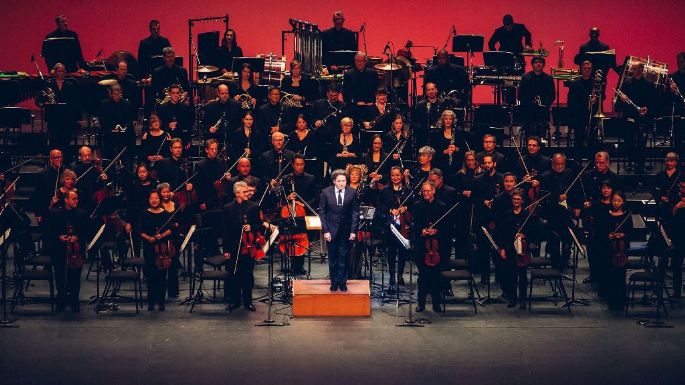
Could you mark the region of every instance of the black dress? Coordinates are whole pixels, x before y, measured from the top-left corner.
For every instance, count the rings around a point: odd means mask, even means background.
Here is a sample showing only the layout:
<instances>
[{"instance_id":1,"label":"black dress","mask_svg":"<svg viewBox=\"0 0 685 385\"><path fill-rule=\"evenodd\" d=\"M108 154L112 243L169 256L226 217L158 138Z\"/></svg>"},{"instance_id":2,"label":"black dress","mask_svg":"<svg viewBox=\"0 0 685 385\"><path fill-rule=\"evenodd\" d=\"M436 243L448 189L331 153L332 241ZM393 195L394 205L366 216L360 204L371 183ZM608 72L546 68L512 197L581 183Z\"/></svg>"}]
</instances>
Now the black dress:
<instances>
[{"instance_id":1,"label":"black dress","mask_svg":"<svg viewBox=\"0 0 685 385\"><path fill-rule=\"evenodd\" d=\"M287 146L288 149L303 156L308 159L316 158L318 153L317 148L320 143L317 142L317 137L316 132L310 129L307 129L307 133L301 140L296 131L291 132L289 136L289 140Z\"/></svg>"},{"instance_id":2,"label":"black dress","mask_svg":"<svg viewBox=\"0 0 685 385\"><path fill-rule=\"evenodd\" d=\"M139 152L139 160L144 162L147 164L151 164L146 157L158 154L166 158L170 156L169 143L170 145L170 136L165 131L161 131L161 134L157 136L152 135L148 132L142 137Z\"/></svg>"},{"instance_id":3,"label":"black dress","mask_svg":"<svg viewBox=\"0 0 685 385\"><path fill-rule=\"evenodd\" d=\"M607 299L610 309L615 310L621 310L624 304L626 287L625 282L626 266L619 261L614 255L612 248L613 241L609 238L609 234L615 232L624 233L625 246L626 250L629 246L633 227L632 219L625 217L631 215L629 211L617 216L613 215L608 211L599 216L597 220L595 243L598 248L598 255L601 259L601 263L605 265L607 269L604 286L606 290Z\"/></svg>"},{"instance_id":4,"label":"black dress","mask_svg":"<svg viewBox=\"0 0 685 385\"><path fill-rule=\"evenodd\" d=\"M147 278L148 288L148 301L149 307L153 307L157 303L162 311L164 307L167 282L167 275L168 269L160 269L155 265L156 255L154 248L154 244L147 241L143 241L143 255L145 260L144 273ZM139 233L153 237L164 223L168 220L170 214L163 210L158 213L153 213L146 209L140 215Z\"/></svg>"},{"instance_id":5,"label":"black dress","mask_svg":"<svg viewBox=\"0 0 685 385\"><path fill-rule=\"evenodd\" d=\"M330 162L334 169L340 168L344 169L346 165L352 163L356 163L361 156L360 151L361 151L359 143L357 139L352 135L350 139L350 143L347 144L347 152L356 154L356 157L338 157L335 155L343 152L343 146L340 142L340 136L337 136L333 141L332 150L330 154Z\"/></svg>"}]
</instances>

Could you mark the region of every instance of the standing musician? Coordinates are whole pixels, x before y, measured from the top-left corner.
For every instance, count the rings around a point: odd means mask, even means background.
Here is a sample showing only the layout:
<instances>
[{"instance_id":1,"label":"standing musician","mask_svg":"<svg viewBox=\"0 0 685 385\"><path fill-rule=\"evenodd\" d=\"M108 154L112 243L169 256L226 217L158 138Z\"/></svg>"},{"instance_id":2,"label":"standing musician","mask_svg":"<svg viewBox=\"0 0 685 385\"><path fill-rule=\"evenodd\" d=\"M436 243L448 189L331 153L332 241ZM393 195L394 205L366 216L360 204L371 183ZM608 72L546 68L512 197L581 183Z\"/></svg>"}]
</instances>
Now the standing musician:
<instances>
[{"instance_id":1,"label":"standing musician","mask_svg":"<svg viewBox=\"0 0 685 385\"><path fill-rule=\"evenodd\" d=\"M285 125L285 106L280 103L281 95L281 90L277 87L271 87L269 90L267 103L259 107L257 111L257 126L266 133L272 134L275 132L289 132Z\"/></svg>"},{"instance_id":2,"label":"standing musician","mask_svg":"<svg viewBox=\"0 0 685 385\"><path fill-rule=\"evenodd\" d=\"M181 87L177 84L173 84L168 87L170 97L168 102L163 103L158 106L157 113L162 122L162 126L171 136L180 138L186 145L186 149L189 149L191 144L191 134L195 115L193 108L189 105L180 101L182 93Z\"/></svg>"},{"instance_id":3,"label":"standing musician","mask_svg":"<svg viewBox=\"0 0 685 385\"><path fill-rule=\"evenodd\" d=\"M449 183L453 184L453 177L460 167L463 160L464 152L468 149L468 145L466 141L466 135L463 129L457 126L456 117L455 113L451 110L444 110L436 125L436 130L432 131L429 140L431 147L435 148L437 152L434 160L435 166L446 172L449 177Z\"/></svg>"},{"instance_id":4,"label":"standing musician","mask_svg":"<svg viewBox=\"0 0 685 385\"><path fill-rule=\"evenodd\" d=\"M156 163L157 176L160 182L165 182L170 184L172 190L177 189L190 175L192 165L188 160L183 157L183 144L182 140L178 138L174 138L171 142L170 147L171 157L163 159ZM193 185L191 182L187 182L185 188L188 192L193 191Z\"/></svg>"},{"instance_id":5,"label":"standing musician","mask_svg":"<svg viewBox=\"0 0 685 385\"><path fill-rule=\"evenodd\" d=\"M392 152L391 158L388 162L392 165L396 165L403 166L405 160L407 160L412 157L413 151L412 143L408 126L406 125L404 117L399 113L394 115L391 126L389 131L383 135L382 140L385 152Z\"/></svg>"},{"instance_id":6,"label":"standing musician","mask_svg":"<svg viewBox=\"0 0 685 385\"><path fill-rule=\"evenodd\" d=\"M580 46L578 54L574 57L574 63L578 65L582 68L583 62L587 60L587 56L586 53L591 52L598 52L605 51L609 50L610 46L604 43L599 40L600 32L599 27L592 27L589 32L590 40ZM597 68L600 69L605 77L609 68Z\"/></svg>"},{"instance_id":7,"label":"standing musician","mask_svg":"<svg viewBox=\"0 0 685 385\"><path fill-rule=\"evenodd\" d=\"M165 302L168 271L176 251L172 239L174 223L168 223L170 215L162 206L160 193L156 190L152 190L148 196L148 208L144 210L140 216L140 223L138 227L139 234L143 241L143 254L145 262L144 268L148 289L148 310L153 311L156 303L160 312L165 310Z\"/></svg>"},{"instance_id":8,"label":"standing musician","mask_svg":"<svg viewBox=\"0 0 685 385\"><path fill-rule=\"evenodd\" d=\"M426 296L430 291L433 311L437 313L441 311L440 300L440 261L444 258L449 258L449 233L447 222L443 221L436 223L447 211L448 207L442 202L435 198L435 187L433 182L427 180L421 184L421 199L415 203L411 211L413 219L412 230L412 237L414 245L414 257L419 271L418 286L418 303L416 311L421 313L425 308ZM427 257L430 251L433 255L438 254L438 261Z\"/></svg>"},{"instance_id":9,"label":"standing musician","mask_svg":"<svg viewBox=\"0 0 685 385\"><path fill-rule=\"evenodd\" d=\"M298 153L305 157L312 158L316 157L320 153L325 153L324 149L320 148L320 146L325 144L316 132L308 127L308 123L304 114L298 114L295 119L295 130L290 133L287 148L296 153Z\"/></svg>"},{"instance_id":10,"label":"standing musician","mask_svg":"<svg viewBox=\"0 0 685 385\"><path fill-rule=\"evenodd\" d=\"M149 165L155 165L157 162L170 156L169 151L172 138L170 134L162 129L160 118L155 114L151 114L149 118L149 130L142 135L141 142L138 150L139 158Z\"/></svg>"},{"instance_id":11,"label":"standing musician","mask_svg":"<svg viewBox=\"0 0 685 385\"><path fill-rule=\"evenodd\" d=\"M102 148L104 157L112 159L126 146L130 151L123 154L127 164L129 164L134 154L134 149L136 142L136 134L133 126L133 122L136 118L137 114L131 102L122 96L122 88L119 84L115 84L109 87L109 97L101 102L99 107L98 114L100 122Z\"/></svg>"},{"instance_id":12,"label":"standing musician","mask_svg":"<svg viewBox=\"0 0 685 385\"><path fill-rule=\"evenodd\" d=\"M496 138L493 134L485 134L482 138L482 146L483 150L477 153L476 156L478 163L482 165L485 156L488 155L492 156L495 163L502 165L504 165L505 161L505 156L496 150L497 143Z\"/></svg>"},{"instance_id":13,"label":"standing musician","mask_svg":"<svg viewBox=\"0 0 685 385\"><path fill-rule=\"evenodd\" d=\"M123 94L131 103L136 112L141 106L141 89L137 83L134 76L128 73L128 63L124 60L120 60L117 64L114 75L111 75L113 80L115 80L121 86Z\"/></svg>"},{"instance_id":14,"label":"standing musician","mask_svg":"<svg viewBox=\"0 0 685 385\"><path fill-rule=\"evenodd\" d=\"M536 179L543 173L551 169L551 164L550 158L541 153L541 141L539 137L535 136L530 136L527 140L527 154L523 156L519 159L515 168L513 171L518 177L524 179L529 175L533 186L531 187L537 187L539 184Z\"/></svg>"},{"instance_id":15,"label":"standing musician","mask_svg":"<svg viewBox=\"0 0 685 385\"><path fill-rule=\"evenodd\" d=\"M242 123L239 128L233 131L230 140L230 148L229 150L230 158L237 159L243 155L249 158L253 158L259 156L262 152L264 144L264 138L261 129L261 127L255 126L255 116L253 112L249 111L244 111L241 120Z\"/></svg>"},{"instance_id":16,"label":"standing musician","mask_svg":"<svg viewBox=\"0 0 685 385\"><path fill-rule=\"evenodd\" d=\"M197 163L196 168L198 173L196 179L196 190L198 195L199 209L202 211L218 209L223 206L223 190L225 183L232 175L226 173L228 168L226 159L218 157L218 143L216 139L208 139L205 143L204 148L206 156Z\"/></svg>"},{"instance_id":17,"label":"standing musician","mask_svg":"<svg viewBox=\"0 0 685 385\"><path fill-rule=\"evenodd\" d=\"M656 97L656 88L643 75L644 67L644 63L640 63L633 67L632 76L623 82L621 91L625 94L617 99L616 109L621 112L625 122L627 134L625 138L626 149L631 156L632 165L626 167L641 173L644 167L646 139L645 133L649 131L650 118L653 116L649 113L653 109L652 104ZM636 106L630 105L629 100L633 102Z\"/></svg>"},{"instance_id":18,"label":"standing musician","mask_svg":"<svg viewBox=\"0 0 685 385\"><path fill-rule=\"evenodd\" d=\"M671 99L672 107L670 112L674 115L679 115L682 119L677 120L674 125L672 144L673 148L685 148L685 122L682 117L685 116L685 97L683 97L685 90L685 52L680 52L676 55L677 69L674 73L669 75L672 81L669 87L672 97Z\"/></svg>"},{"instance_id":19,"label":"standing musician","mask_svg":"<svg viewBox=\"0 0 685 385\"><path fill-rule=\"evenodd\" d=\"M674 248L671 261L671 266L673 277L673 298L681 298L683 286L683 275L682 270L683 260L685 256L685 191L681 190L678 195L678 200L674 203L672 211L672 217L670 221L670 229L671 239L673 240ZM680 185L685 187L685 181L681 179Z\"/></svg>"},{"instance_id":20,"label":"standing musician","mask_svg":"<svg viewBox=\"0 0 685 385\"><path fill-rule=\"evenodd\" d=\"M590 273L583 281L583 283L599 283L599 289L598 293L600 297L604 297L606 292L605 284L606 282L606 273L608 266L606 259L601 253L603 250L597 248L597 242L595 242L598 219L611 209L611 200L614 190L611 181L605 180L601 185L599 198L593 202L591 206L584 206L583 221L583 230L586 235L587 255L589 269Z\"/></svg>"},{"instance_id":21,"label":"standing musician","mask_svg":"<svg viewBox=\"0 0 685 385\"><path fill-rule=\"evenodd\" d=\"M497 163L492 155L485 155L481 164L482 172L474 178L473 192L471 194L474 204L474 226L477 228L484 226L490 231L494 230L494 223L492 220L492 204L495 196L502 191L504 182L504 176L497 171ZM479 257L476 263L477 269L482 275L481 279L483 283L489 283L490 267L490 249L483 234L479 234Z\"/></svg>"},{"instance_id":22,"label":"standing musician","mask_svg":"<svg viewBox=\"0 0 685 385\"><path fill-rule=\"evenodd\" d=\"M262 246L257 241L258 236L261 232L261 227L269 227L262 220L262 214L257 204L248 199L248 185L240 180L233 185L234 200L223 207L223 247L224 257L229 260L227 268L231 275L225 286L230 303L226 310L232 311L240 307L242 302L243 307L250 311L255 311L256 307L252 303L252 290L254 286L254 278L253 271L256 257L254 251Z\"/></svg>"},{"instance_id":23,"label":"standing musician","mask_svg":"<svg viewBox=\"0 0 685 385\"><path fill-rule=\"evenodd\" d=\"M71 169L77 174L76 187L80 193L81 191L79 205L86 210L92 210L93 206L93 195L98 189L103 188L108 179L107 174L101 174L102 170L101 159L94 160L92 150L87 146L82 146L79 150L79 154L78 161L72 162Z\"/></svg>"},{"instance_id":24,"label":"standing musician","mask_svg":"<svg viewBox=\"0 0 685 385\"><path fill-rule=\"evenodd\" d=\"M522 76L518 91L518 98L524 111L524 129L527 135L533 135L542 136L547 133L547 126L549 123L549 112L556 95L555 90L554 79L548 74L543 71L545 64L545 59L540 56L535 56L531 61L533 70Z\"/></svg>"},{"instance_id":25,"label":"standing musician","mask_svg":"<svg viewBox=\"0 0 685 385\"><path fill-rule=\"evenodd\" d=\"M333 141L333 138L338 131L340 124L340 120L344 117L349 115L346 104L338 98L340 90L336 82L329 82L326 88L326 94L325 98L317 100L313 103L311 110L311 120L318 137L323 146L321 153L325 153L330 149L330 145Z\"/></svg>"},{"instance_id":26,"label":"standing musician","mask_svg":"<svg viewBox=\"0 0 685 385\"><path fill-rule=\"evenodd\" d=\"M165 88L175 84L179 85L186 93L190 90L188 74L185 68L175 64L176 55L175 51L172 47L168 46L162 49L163 55L163 65L155 69L152 73L152 89L158 97L163 97Z\"/></svg>"},{"instance_id":27,"label":"standing musician","mask_svg":"<svg viewBox=\"0 0 685 385\"><path fill-rule=\"evenodd\" d=\"M488 47L491 52L496 50L510 52L515 54L520 64L525 66L525 62L521 54L524 50L524 42L525 44L525 50L532 50L532 36L524 24L519 23L515 23L513 18L509 13L503 17L503 25L495 30L488 42ZM499 43L499 47L495 46Z\"/></svg>"},{"instance_id":28,"label":"standing musician","mask_svg":"<svg viewBox=\"0 0 685 385\"><path fill-rule=\"evenodd\" d=\"M359 204L354 190L347 185L347 175L343 169L335 169L332 174L333 186L326 187L321 192L319 199L319 214L325 239L328 243L329 265L329 272L331 283L330 290L335 291L339 289L343 292L347 291L347 280L348 274L347 263L349 259L350 243L355 240L359 224Z\"/></svg>"},{"instance_id":29,"label":"standing musician","mask_svg":"<svg viewBox=\"0 0 685 385\"><path fill-rule=\"evenodd\" d=\"M64 203L64 198L69 191L74 191L80 193L76 188L76 175L73 170L69 169L64 169L60 175L59 182L59 186L51 200L49 205L49 209L62 208Z\"/></svg>"},{"instance_id":30,"label":"standing musician","mask_svg":"<svg viewBox=\"0 0 685 385\"><path fill-rule=\"evenodd\" d=\"M51 211L47 220L48 221L46 238L51 246L51 251L57 295L57 301L56 312L63 312L68 295L72 312L80 312L79 299L82 265L83 266L89 229L89 218L88 213L78 207L78 192L70 190L63 195L63 207Z\"/></svg>"},{"instance_id":31,"label":"standing musician","mask_svg":"<svg viewBox=\"0 0 685 385\"><path fill-rule=\"evenodd\" d=\"M230 98L230 93L229 86L221 83L216 90L217 97L208 103L205 108L205 113L203 118L205 137L215 139L221 143L222 151L228 145L230 133L238 127L240 120L241 113L240 108L240 103Z\"/></svg>"},{"instance_id":32,"label":"standing musician","mask_svg":"<svg viewBox=\"0 0 685 385\"><path fill-rule=\"evenodd\" d=\"M598 94L594 92L595 84L595 80L593 76L593 67L590 61L586 60L581 63L580 68L581 76L569 82L568 103L569 128L573 131L574 135L575 161L581 162L584 154L584 147L596 142L598 133L591 132L592 128L591 116L597 111Z\"/></svg>"},{"instance_id":33,"label":"standing musician","mask_svg":"<svg viewBox=\"0 0 685 385\"><path fill-rule=\"evenodd\" d=\"M426 70L424 81L427 83L434 83L440 91L446 94L453 90L457 90L463 99L460 104L463 105L468 101L468 96L470 92L470 84L467 72L464 67L454 64L448 62L449 55L447 51L443 49L437 52L437 62Z\"/></svg>"},{"instance_id":34,"label":"standing musician","mask_svg":"<svg viewBox=\"0 0 685 385\"><path fill-rule=\"evenodd\" d=\"M679 160L678 154L674 152L668 152L665 157L664 162L664 169L656 174L653 191L653 196L655 201L660 208L659 213L661 220L667 223L670 221L673 205L680 201L678 186L679 181L685 180L685 176L682 175L682 171L678 164Z\"/></svg>"},{"instance_id":35,"label":"standing musician","mask_svg":"<svg viewBox=\"0 0 685 385\"><path fill-rule=\"evenodd\" d=\"M457 173L454 186L457 193L462 196L462 204L457 209L455 225L456 229L455 234L455 257L458 259L466 259L472 256L473 248L475 240L474 234L473 219L475 210L474 205L473 193L475 186L475 178L480 172L480 168L476 159L476 155L474 151L466 151L462 167Z\"/></svg>"},{"instance_id":36,"label":"standing musician","mask_svg":"<svg viewBox=\"0 0 685 385\"><path fill-rule=\"evenodd\" d=\"M390 183L381 191L378 209L384 215L390 217L390 223L394 224L398 231L408 240L411 236L411 231L412 219L410 209L413 202L411 199L412 191L404 185L402 170L399 166L393 166L390 170ZM389 284L391 292L395 287L395 285L404 285L405 283L403 278L406 261L409 253L391 231L385 231L386 237L385 244L387 248L387 256L389 271Z\"/></svg>"},{"instance_id":37,"label":"standing musician","mask_svg":"<svg viewBox=\"0 0 685 385\"><path fill-rule=\"evenodd\" d=\"M567 266L570 254L571 239L566 228L571 225L571 210L577 213L582 205L582 193L578 183L571 185L577 173L566 167L566 156L561 153L555 153L552 158L552 169L540 175L540 189L549 193L548 203L545 208L546 212L544 216L547 220L548 235L546 249L550 256L553 267L563 271Z\"/></svg>"},{"instance_id":38,"label":"standing musician","mask_svg":"<svg viewBox=\"0 0 685 385\"><path fill-rule=\"evenodd\" d=\"M525 195L522 189L517 189L512 191L510 196L511 208L498 217L495 238L499 248L498 252L503 268L501 284L505 296L508 300L507 307L511 308L517 305L517 292L516 288L518 282L518 299L520 309L525 309L526 292L528 283L527 274L527 267L530 256L525 254L530 253L527 249L528 236L534 233L535 229L534 221L530 213L523 206ZM522 244L524 255L517 251L514 244L517 237Z\"/></svg>"},{"instance_id":39,"label":"standing musician","mask_svg":"<svg viewBox=\"0 0 685 385\"><path fill-rule=\"evenodd\" d=\"M63 158L62 153L59 149L54 149L49 152L48 166L38 174L37 181L35 185L35 190L31 196L30 202L39 227L48 212L51 200L57 193L58 184L60 175L63 168Z\"/></svg>"},{"instance_id":40,"label":"standing musician","mask_svg":"<svg viewBox=\"0 0 685 385\"><path fill-rule=\"evenodd\" d=\"M228 28L225 32L220 45L215 54L215 62L222 75L233 74L233 59L237 57L243 57L243 52L241 48L237 43L237 36L235 30Z\"/></svg>"},{"instance_id":41,"label":"standing musician","mask_svg":"<svg viewBox=\"0 0 685 385\"><path fill-rule=\"evenodd\" d=\"M254 74L250 64L245 62L239 70L239 78L235 89L230 91L234 96L234 100L241 102L241 108L244 110L252 110L264 100L262 93L259 87L254 80Z\"/></svg>"},{"instance_id":42,"label":"standing musician","mask_svg":"<svg viewBox=\"0 0 685 385\"><path fill-rule=\"evenodd\" d=\"M435 189L435 198L444 203L449 208L461 200L461 197L455 189L445 183L445 177L442 170L438 168L433 168L429 173L428 180L434 183ZM448 232L449 236L447 245L443 247L446 249L446 255L441 255L440 264L442 270L448 269L452 251L452 239L455 232L455 228L457 217L457 211L453 210L443 221L445 222L445 228ZM453 292L449 282L445 282L444 290L447 296L454 296Z\"/></svg>"},{"instance_id":43,"label":"standing musician","mask_svg":"<svg viewBox=\"0 0 685 385\"><path fill-rule=\"evenodd\" d=\"M324 65L328 66L330 73L337 73L342 69L332 64L330 53L332 51L347 50L356 51L358 46L357 39L354 32L348 29L344 28L344 15L342 11L334 11L332 15L333 27L323 31L321 34L322 44L322 60Z\"/></svg>"},{"instance_id":44,"label":"standing musician","mask_svg":"<svg viewBox=\"0 0 685 385\"><path fill-rule=\"evenodd\" d=\"M136 228L133 233L134 239L134 244L139 248L140 243L138 226L140 225L141 216L144 211L149 205L148 201L150 192L155 191L158 184L157 180L151 177L147 164L141 163L135 167L135 179L127 191L126 198L126 221Z\"/></svg>"},{"instance_id":45,"label":"standing musician","mask_svg":"<svg viewBox=\"0 0 685 385\"><path fill-rule=\"evenodd\" d=\"M282 174L283 169L287 167L289 163L291 163L296 153L284 147L285 141L285 135L280 132L276 132L271 135L271 141L273 148L261 154L260 161L260 174L263 179L271 181L277 176Z\"/></svg>"},{"instance_id":46,"label":"standing musician","mask_svg":"<svg viewBox=\"0 0 685 385\"><path fill-rule=\"evenodd\" d=\"M624 205L625 201L625 195L616 189L611 198L611 209L598 218L595 240L604 263L608 266L606 278L607 300L610 310L622 311L625 301L625 295L626 284L625 280L627 257L625 253L628 248L633 230L633 224L630 212L626 212Z\"/></svg>"},{"instance_id":47,"label":"standing musician","mask_svg":"<svg viewBox=\"0 0 685 385\"><path fill-rule=\"evenodd\" d=\"M422 181L428 180L429 173L433 166L433 158L436 152L431 146L423 146L418 151L418 165L411 170L408 168L404 168L403 174L406 184L411 187L413 191L420 191Z\"/></svg>"},{"instance_id":48,"label":"standing musician","mask_svg":"<svg viewBox=\"0 0 685 385\"><path fill-rule=\"evenodd\" d=\"M614 189L619 190L622 188L622 184L621 177L614 172L610 170L610 159L609 154L605 151L598 151L594 157L594 168L583 175L581 188L584 192L585 206L599 200L601 196L601 187L605 180L610 181L611 185Z\"/></svg>"},{"instance_id":49,"label":"standing musician","mask_svg":"<svg viewBox=\"0 0 685 385\"><path fill-rule=\"evenodd\" d=\"M385 132L389 131L396 109L392 105L388 103L388 92L386 87L382 86L375 91L375 102L371 105L363 107L362 112L362 128L366 130L371 130Z\"/></svg>"},{"instance_id":50,"label":"standing musician","mask_svg":"<svg viewBox=\"0 0 685 385\"><path fill-rule=\"evenodd\" d=\"M67 161L72 160L72 152L70 145L76 126L78 118L77 95L77 86L69 80L65 79L66 71L64 64L58 63L53 66L54 78L48 80L46 85L52 92L54 96L54 102L39 100L36 102L38 106L45 109L49 143L51 147L60 149L65 156Z\"/></svg>"},{"instance_id":51,"label":"standing musician","mask_svg":"<svg viewBox=\"0 0 685 385\"><path fill-rule=\"evenodd\" d=\"M442 100L438 98L438 89L436 84L432 82L426 82L424 86L424 99L418 102L412 114L413 135L418 147L429 144L429 136L435 126L443 111L443 105Z\"/></svg>"},{"instance_id":52,"label":"standing musician","mask_svg":"<svg viewBox=\"0 0 685 385\"><path fill-rule=\"evenodd\" d=\"M384 149L383 140L381 134L373 134L371 148L362 156L361 161L368 171L370 180L370 186L374 190L382 190L388 179L390 164L386 159L388 156Z\"/></svg>"},{"instance_id":53,"label":"standing musician","mask_svg":"<svg viewBox=\"0 0 685 385\"><path fill-rule=\"evenodd\" d=\"M181 239L178 236L184 233L188 228L192 219L188 214L190 212L183 206L178 206L175 195L170 188L169 183L159 183L156 188L161 198L161 207L170 215L174 215L174 225L172 229L176 231L170 239L176 250L180 250ZM180 264L178 252L174 255L170 256L170 264L167 270L168 273L166 278L168 294L169 298L177 298L179 293L178 270Z\"/></svg>"},{"instance_id":54,"label":"standing musician","mask_svg":"<svg viewBox=\"0 0 685 385\"><path fill-rule=\"evenodd\" d=\"M42 44L41 56L44 56L47 68L52 68L58 63L63 63L67 72L85 72L86 64L84 60L78 34L74 31L68 29L68 18L62 14L55 17L56 29L52 32L46 35L45 40ZM60 40L64 40L61 44Z\"/></svg>"},{"instance_id":55,"label":"standing musician","mask_svg":"<svg viewBox=\"0 0 685 385\"><path fill-rule=\"evenodd\" d=\"M375 91L377 90L379 83L378 77L375 71L367 67L367 56L364 52L359 52L355 55L353 68L345 72L343 82L343 97L345 102L352 106L352 111L355 117L360 117L363 106L369 106L373 105L375 98Z\"/></svg>"},{"instance_id":56,"label":"standing musician","mask_svg":"<svg viewBox=\"0 0 685 385\"><path fill-rule=\"evenodd\" d=\"M316 200L319 196L315 193L319 191L315 176L305 172L305 158L301 155L296 153L293 158L292 165L292 172L285 175L282 184L288 202L297 202L294 204L301 204L302 199L310 207L318 207ZM304 267L304 255L300 256L291 256L291 269L293 274L299 275L303 275L307 273Z\"/></svg>"},{"instance_id":57,"label":"standing musician","mask_svg":"<svg viewBox=\"0 0 685 385\"><path fill-rule=\"evenodd\" d=\"M138 72L137 79L148 79L155 68L153 67L154 59L163 56L163 49L172 45L167 38L160 35L160 21L153 19L148 23L150 34L147 38L140 40L138 48Z\"/></svg>"}]
</instances>

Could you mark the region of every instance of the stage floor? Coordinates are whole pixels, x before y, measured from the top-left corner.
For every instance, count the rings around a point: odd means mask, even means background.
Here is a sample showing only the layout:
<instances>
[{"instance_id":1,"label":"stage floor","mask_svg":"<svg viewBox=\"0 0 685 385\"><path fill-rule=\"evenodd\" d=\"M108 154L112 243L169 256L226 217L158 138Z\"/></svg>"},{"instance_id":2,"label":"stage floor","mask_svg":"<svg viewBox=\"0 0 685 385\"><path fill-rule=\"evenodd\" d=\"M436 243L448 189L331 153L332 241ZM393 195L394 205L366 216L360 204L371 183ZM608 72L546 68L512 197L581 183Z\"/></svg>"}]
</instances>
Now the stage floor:
<instances>
[{"instance_id":1,"label":"stage floor","mask_svg":"<svg viewBox=\"0 0 685 385\"><path fill-rule=\"evenodd\" d=\"M503 304L489 304L479 308L476 316L470 304L450 304L446 314L434 314L429 306L419 317L424 318L423 328L400 328L409 305L396 306L395 302L384 303L374 296L371 318L291 318L291 308L281 303L274 303L273 320L290 323L283 327L256 327L266 316L266 305L255 301L257 312L240 309L228 314L223 303L197 305L192 315L188 306L178 306L169 299L166 312L142 310L137 316L132 304L122 303L119 311L96 314L92 306L82 304L81 313L49 314L47 304L35 304L17 308L20 328L0 330L0 383L7 384L235 384L585 384L683 384L685 369L680 363L685 342L683 306L677 303L665 321L674 328L646 328L637 323L642 319L654 319L652 309L637 305L630 317L608 311L605 302L595 296L589 285L580 283L575 297L588 299L592 306L574 306L570 314L550 303L534 303L533 311L509 309ZM267 265L258 265L256 271L255 299L265 293ZM328 266L316 260L312 263L313 278L326 278ZM96 292L94 282L84 281L80 297L84 300ZM587 274L587 262L581 259L578 282ZM457 296L466 296L465 287L453 285ZM44 284L38 284L29 293L44 293ZM548 292L549 286L538 285L534 293ZM187 283L183 280L181 298L187 295ZM493 297L500 293L498 288L492 288ZM571 282L567 280L566 285L570 295Z\"/></svg>"}]
</instances>

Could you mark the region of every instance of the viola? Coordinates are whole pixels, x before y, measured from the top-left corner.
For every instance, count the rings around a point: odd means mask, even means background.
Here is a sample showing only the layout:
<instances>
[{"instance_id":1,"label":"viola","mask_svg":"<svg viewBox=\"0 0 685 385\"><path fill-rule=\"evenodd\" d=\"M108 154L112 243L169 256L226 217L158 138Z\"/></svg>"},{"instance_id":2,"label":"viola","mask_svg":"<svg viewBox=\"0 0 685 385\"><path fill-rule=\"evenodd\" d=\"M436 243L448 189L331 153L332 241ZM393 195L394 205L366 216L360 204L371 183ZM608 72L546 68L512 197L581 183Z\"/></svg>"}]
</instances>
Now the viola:
<instances>
[{"instance_id":1,"label":"viola","mask_svg":"<svg viewBox=\"0 0 685 385\"><path fill-rule=\"evenodd\" d=\"M176 250L174 244L169 240L160 239L156 241L153 247L155 255L155 265L158 269L163 270L169 269L171 265L172 260L176 255Z\"/></svg>"},{"instance_id":2,"label":"viola","mask_svg":"<svg viewBox=\"0 0 685 385\"><path fill-rule=\"evenodd\" d=\"M261 260L265 258L265 254L263 248L266 244L266 240L264 236L260 231L255 231L252 230L248 231L243 231L241 239L240 254L244 256L248 256L256 260ZM242 223L246 224L248 223L245 215Z\"/></svg>"},{"instance_id":3,"label":"viola","mask_svg":"<svg viewBox=\"0 0 685 385\"><path fill-rule=\"evenodd\" d=\"M612 260L612 265L618 267L622 267L626 265L628 261L628 258L626 252L626 243L624 239L615 238L611 240Z\"/></svg>"},{"instance_id":4,"label":"viola","mask_svg":"<svg viewBox=\"0 0 685 385\"><path fill-rule=\"evenodd\" d=\"M528 241L524 238L520 237L517 237L514 242L514 247L516 251L516 260L515 262L518 267L525 267L531 265L532 259L529 249Z\"/></svg>"},{"instance_id":5,"label":"viola","mask_svg":"<svg viewBox=\"0 0 685 385\"><path fill-rule=\"evenodd\" d=\"M66 242L66 250L67 266L70 268L81 268L85 261L80 251L80 244L77 242ZM67 236L74 236L74 230L73 226L67 226Z\"/></svg>"},{"instance_id":6,"label":"viola","mask_svg":"<svg viewBox=\"0 0 685 385\"><path fill-rule=\"evenodd\" d=\"M425 245L424 264L429 267L433 267L437 266L440 262L439 245L438 239L433 235L427 237L425 241ZM429 228L431 228L432 224L429 224Z\"/></svg>"},{"instance_id":7,"label":"viola","mask_svg":"<svg viewBox=\"0 0 685 385\"><path fill-rule=\"evenodd\" d=\"M307 251L309 247L309 242L306 230L305 232L293 234L283 234L279 243L280 252L285 254L287 249L289 256L303 256ZM292 205L286 205L281 208L281 219L287 219L293 217L296 219L306 217L306 212L302 203L293 200Z\"/></svg>"}]
</instances>

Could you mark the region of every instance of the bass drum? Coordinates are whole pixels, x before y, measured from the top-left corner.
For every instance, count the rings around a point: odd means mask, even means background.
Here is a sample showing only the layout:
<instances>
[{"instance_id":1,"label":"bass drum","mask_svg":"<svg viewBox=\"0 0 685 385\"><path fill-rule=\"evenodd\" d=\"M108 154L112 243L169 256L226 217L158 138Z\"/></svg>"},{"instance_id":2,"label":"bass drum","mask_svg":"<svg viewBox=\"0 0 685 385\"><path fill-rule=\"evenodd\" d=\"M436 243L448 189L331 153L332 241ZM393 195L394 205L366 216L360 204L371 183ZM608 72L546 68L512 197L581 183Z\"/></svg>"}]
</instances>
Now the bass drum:
<instances>
[{"instance_id":1,"label":"bass drum","mask_svg":"<svg viewBox=\"0 0 685 385\"><path fill-rule=\"evenodd\" d=\"M286 72L286 60L285 56L281 56L265 54L260 54L256 56L264 59L264 71L260 75L259 85L263 85L280 86L281 81Z\"/></svg>"},{"instance_id":2,"label":"bass drum","mask_svg":"<svg viewBox=\"0 0 685 385\"><path fill-rule=\"evenodd\" d=\"M138 64L137 60L133 54L127 51L116 51L109 56L105 61L106 68L110 71L116 71L119 62L124 61L128 64L128 73L133 75L137 74L137 68Z\"/></svg>"}]
</instances>

